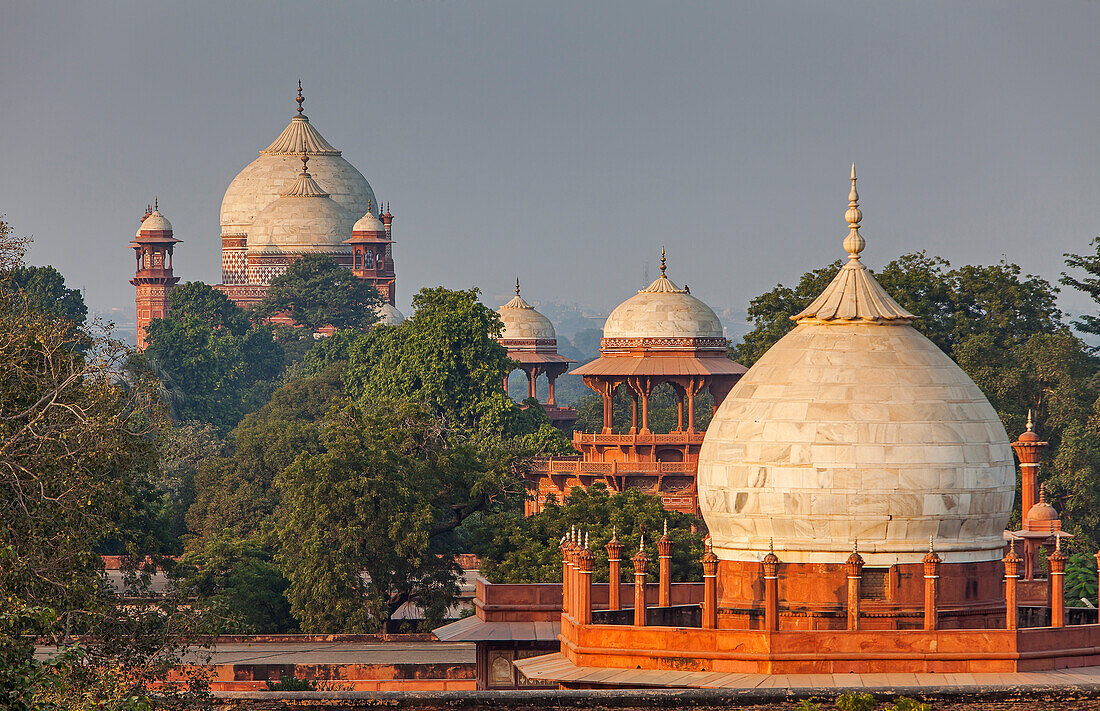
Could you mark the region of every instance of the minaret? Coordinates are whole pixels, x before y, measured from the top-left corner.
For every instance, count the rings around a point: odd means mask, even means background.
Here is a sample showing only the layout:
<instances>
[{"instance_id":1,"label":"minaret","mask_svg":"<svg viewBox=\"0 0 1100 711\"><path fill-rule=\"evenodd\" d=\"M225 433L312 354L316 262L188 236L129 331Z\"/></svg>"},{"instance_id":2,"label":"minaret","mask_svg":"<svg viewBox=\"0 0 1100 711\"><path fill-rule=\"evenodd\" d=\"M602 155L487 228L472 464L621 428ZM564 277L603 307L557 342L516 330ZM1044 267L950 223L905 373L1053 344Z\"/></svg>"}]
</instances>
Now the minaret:
<instances>
[{"instance_id":1,"label":"minaret","mask_svg":"<svg viewBox=\"0 0 1100 711\"><path fill-rule=\"evenodd\" d=\"M159 203L155 201L153 209L143 220L138 232L130 246L134 249L136 258L136 274L130 281L136 288L137 347L143 350L146 346L146 328L151 319L167 317L168 313L168 295L180 278L173 275L173 245L182 241L174 238L172 225L159 211Z\"/></svg>"}]
</instances>

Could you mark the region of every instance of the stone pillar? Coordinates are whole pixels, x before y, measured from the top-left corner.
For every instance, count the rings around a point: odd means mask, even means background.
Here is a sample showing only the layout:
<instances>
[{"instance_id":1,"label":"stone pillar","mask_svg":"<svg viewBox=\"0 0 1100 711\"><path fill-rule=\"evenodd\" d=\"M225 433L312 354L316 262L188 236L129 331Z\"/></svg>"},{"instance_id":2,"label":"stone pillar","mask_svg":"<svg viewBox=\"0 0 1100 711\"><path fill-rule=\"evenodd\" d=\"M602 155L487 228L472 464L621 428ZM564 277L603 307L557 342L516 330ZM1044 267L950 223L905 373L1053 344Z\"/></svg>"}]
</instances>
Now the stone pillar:
<instances>
[{"instance_id":1,"label":"stone pillar","mask_svg":"<svg viewBox=\"0 0 1100 711\"><path fill-rule=\"evenodd\" d=\"M860 614L860 594L861 572L864 565L864 560L858 553L857 547L854 545L853 552L846 561L847 581L847 630L854 631L859 630Z\"/></svg>"},{"instance_id":2,"label":"stone pillar","mask_svg":"<svg viewBox=\"0 0 1100 711\"><path fill-rule=\"evenodd\" d=\"M778 631L778 570L780 561L774 553L771 542L769 542L769 552L764 558L762 564L765 590L764 609L764 630L769 631Z\"/></svg>"},{"instance_id":3,"label":"stone pillar","mask_svg":"<svg viewBox=\"0 0 1100 711\"><path fill-rule=\"evenodd\" d=\"M930 535L929 542L929 550L923 560L924 570L924 613L923 628L927 631L937 630L938 626L938 593L939 567L942 559L934 552L934 540Z\"/></svg>"},{"instance_id":4,"label":"stone pillar","mask_svg":"<svg viewBox=\"0 0 1100 711\"><path fill-rule=\"evenodd\" d=\"M1067 557L1060 551L1060 535L1056 540L1056 549L1048 558L1050 568L1051 627L1064 627L1064 576Z\"/></svg>"},{"instance_id":5,"label":"stone pillar","mask_svg":"<svg viewBox=\"0 0 1100 711\"><path fill-rule=\"evenodd\" d=\"M634 626L645 626L646 608L646 568L649 559L644 549L644 532L641 538L639 550L632 559L635 577L634 601Z\"/></svg>"},{"instance_id":6,"label":"stone pillar","mask_svg":"<svg viewBox=\"0 0 1100 711\"><path fill-rule=\"evenodd\" d=\"M1002 560L1005 572L1006 629L1012 630L1017 629L1018 621L1018 609L1017 582L1019 578L1019 567L1021 559L1015 552L1014 541Z\"/></svg>"},{"instance_id":7,"label":"stone pillar","mask_svg":"<svg viewBox=\"0 0 1100 711\"><path fill-rule=\"evenodd\" d=\"M571 573L569 561L572 531L564 536L560 545L560 549L562 557L562 607L563 615L569 615L569 591L571 579Z\"/></svg>"},{"instance_id":8,"label":"stone pillar","mask_svg":"<svg viewBox=\"0 0 1100 711\"><path fill-rule=\"evenodd\" d=\"M630 433L633 434L638 432L638 395L632 391L632 415Z\"/></svg>"},{"instance_id":9,"label":"stone pillar","mask_svg":"<svg viewBox=\"0 0 1100 711\"><path fill-rule=\"evenodd\" d=\"M594 556L588 547L587 534L584 546L578 553L577 557L579 581L577 600L577 617L579 624L588 625L592 624L591 582L594 563Z\"/></svg>"},{"instance_id":10,"label":"stone pillar","mask_svg":"<svg viewBox=\"0 0 1100 711\"><path fill-rule=\"evenodd\" d=\"M686 393L687 397L688 425L688 433L694 433L695 429L694 401L695 393L695 382L693 378L689 382Z\"/></svg>"},{"instance_id":11,"label":"stone pillar","mask_svg":"<svg viewBox=\"0 0 1100 711\"><path fill-rule=\"evenodd\" d=\"M555 385L556 375L552 377L548 373L548 397L547 404L553 407L556 405L555 392Z\"/></svg>"},{"instance_id":12,"label":"stone pillar","mask_svg":"<svg viewBox=\"0 0 1100 711\"><path fill-rule=\"evenodd\" d=\"M672 542L667 533L667 518L664 523L664 531L657 544L659 559L659 583L658 606L667 607L671 605L671 552Z\"/></svg>"},{"instance_id":13,"label":"stone pillar","mask_svg":"<svg viewBox=\"0 0 1100 711\"><path fill-rule=\"evenodd\" d=\"M620 574L621 554L623 547L621 543L617 540L616 534L613 529L613 537L605 546L608 555L609 571L609 599L608 610L617 610L621 609L621 581Z\"/></svg>"},{"instance_id":14,"label":"stone pillar","mask_svg":"<svg viewBox=\"0 0 1100 711\"><path fill-rule=\"evenodd\" d=\"M702 628L717 629L717 579L718 557L709 548L702 558L704 585L704 597L702 611Z\"/></svg>"}]
</instances>

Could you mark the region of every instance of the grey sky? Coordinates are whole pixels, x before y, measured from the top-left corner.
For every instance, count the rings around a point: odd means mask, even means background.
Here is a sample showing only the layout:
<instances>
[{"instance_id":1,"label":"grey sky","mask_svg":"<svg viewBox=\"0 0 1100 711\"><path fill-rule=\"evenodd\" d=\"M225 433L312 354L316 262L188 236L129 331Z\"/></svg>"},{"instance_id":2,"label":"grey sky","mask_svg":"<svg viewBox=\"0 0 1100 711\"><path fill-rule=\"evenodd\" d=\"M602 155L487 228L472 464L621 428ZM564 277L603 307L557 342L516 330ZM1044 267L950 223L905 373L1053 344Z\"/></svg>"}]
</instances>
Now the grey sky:
<instances>
[{"instance_id":1,"label":"grey sky","mask_svg":"<svg viewBox=\"0 0 1100 711\"><path fill-rule=\"evenodd\" d=\"M4 98L0 210L19 232L36 237L31 262L55 264L96 309L133 309L131 239L145 205L156 194L179 239L175 270L185 279L220 280L219 204L228 182L288 123L297 79L305 83L306 112L324 136L361 170L394 213L400 309L422 285L480 286L493 307L505 299L517 274L532 301L578 301L598 309L613 306L638 288L645 260L654 275L661 244L669 248L670 276L716 308L744 309L749 297L841 256L849 162L859 167L867 264L876 268L904 251L925 249L959 264L1011 260L1054 281L1066 251L1082 251L1100 231L1100 3L518 3L66 3L8 1L0 11L0 94ZM1066 295L1067 308L1087 308L1081 296Z\"/></svg>"}]
</instances>

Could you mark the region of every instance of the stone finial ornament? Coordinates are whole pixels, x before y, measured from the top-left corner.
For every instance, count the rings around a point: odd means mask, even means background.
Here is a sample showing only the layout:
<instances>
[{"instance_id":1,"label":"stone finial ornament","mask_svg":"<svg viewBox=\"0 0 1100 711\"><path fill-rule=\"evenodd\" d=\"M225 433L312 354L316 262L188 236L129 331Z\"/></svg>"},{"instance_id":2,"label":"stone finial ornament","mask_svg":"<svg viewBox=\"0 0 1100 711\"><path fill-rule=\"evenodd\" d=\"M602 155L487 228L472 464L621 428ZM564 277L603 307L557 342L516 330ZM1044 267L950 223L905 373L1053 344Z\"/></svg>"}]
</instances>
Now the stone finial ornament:
<instances>
[{"instance_id":1,"label":"stone finial ornament","mask_svg":"<svg viewBox=\"0 0 1100 711\"><path fill-rule=\"evenodd\" d=\"M515 289L515 293L518 298L520 295L520 281L518 277L516 279Z\"/></svg>"},{"instance_id":2,"label":"stone finial ornament","mask_svg":"<svg viewBox=\"0 0 1100 711\"><path fill-rule=\"evenodd\" d=\"M859 233L859 228L862 217L858 204L859 197L856 186L857 180L854 161L851 167L849 205L844 217L849 224L850 231L843 243L844 249L849 253L850 259L858 259L865 246L865 240Z\"/></svg>"},{"instance_id":3,"label":"stone finial ornament","mask_svg":"<svg viewBox=\"0 0 1100 711\"><path fill-rule=\"evenodd\" d=\"M302 90L302 83L300 79L298 81L298 91L296 101L298 105L297 112L299 115L303 115L303 104L304 100Z\"/></svg>"},{"instance_id":4,"label":"stone finial ornament","mask_svg":"<svg viewBox=\"0 0 1100 711\"><path fill-rule=\"evenodd\" d=\"M666 264L665 247L662 245L661 260L660 268L661 272L661 276L664 277L666 272Z\"/></svg>"}]
</instances>

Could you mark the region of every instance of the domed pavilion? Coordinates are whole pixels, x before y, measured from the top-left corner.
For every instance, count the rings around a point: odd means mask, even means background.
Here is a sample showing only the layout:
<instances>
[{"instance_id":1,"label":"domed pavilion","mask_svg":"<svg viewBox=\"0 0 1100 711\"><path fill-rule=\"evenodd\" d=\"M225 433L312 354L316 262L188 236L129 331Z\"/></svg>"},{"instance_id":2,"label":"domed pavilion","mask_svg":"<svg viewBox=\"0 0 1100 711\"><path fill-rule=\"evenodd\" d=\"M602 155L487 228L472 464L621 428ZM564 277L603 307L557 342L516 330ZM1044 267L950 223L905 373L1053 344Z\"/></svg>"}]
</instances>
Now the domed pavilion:
<instances>
[{"instance_id":1,"label":"domed pavilion","mask_svg":"<svg viewBox=\"0 0 1100 711\"><path fill-rule=\"evenodd\" d=\"M848 211L847 262L821 295L793 318L796 325L741 378L720 404L698 454L700 507L712 544L700 560L704 583L672 583L669 536L657 539L658 583L645 582L651 559L644 543L633 555L614 539L606 545L609 584L593 584L593 572L604 556L570 531L562 540L560 652L513 662L526 683L582 688L598 686L737 686L740 674L1005 673L1100 665L1100 631L1095 608L1070 608L1065 601L1061 522L1034 479L1043 443L1031 428L1011 445L994 409L968 376L911 325L915 317L886 294L859 259L865 245L853 166ZM1023 531L1006 531L1015 495L1014 448L1020 459L1025 502ZM1024 574L1019 538L1038 564L1038 543L1046 543L1046 576ZM620 565L633 564L635 584L624 592Z\"/></svg>"},{"instance_id":2,"label":"domed pavilion","mask_svg":"<svg viewBox=\"0 0 1100 711\"><path fill-rule=\"evenodd\" d=\"M667 278L665 254L662 249L660 277L615 308L605 322L599 358L571 371L602 398L602 426L599 432L574 432L573 443L582 456L570 458L552 458L534 463L530 472L538 495L528 503L528 514L537 512L551 494L560 501L573 486L585 487L602 480L613 493L630 488L660 496L667 509L697 513L696 468L705 431L695 422L696 396L708 390L716 408L746 369L728 358L721 321L709 306ZM671 386L677 399L677 421L669 433L655 433L650 426L650 404L655 388L665 383ZM630 423L614 422L613 398L621 386L631 397L632 411Z\"/></svg>"},{"instance_id":3,"label":"domed pavilion","mask_svg":"<svg viewBox=\"0 0 1100 711\"><path fill-rule=\"evenodd\" d=\"M572 408L556 406L555 380L567 371L573 360L558 353L556 333L552 322L521 297L518 277L515 288L515 297L500 307L497 312L503 323L503 329L498 342L507 349L509 358L516 362L527 377L527 398L537 398L537 382L540 375L545 375L548 382L547 402L541 403L552 425L564 429L571 429L577 415ZM506 393L509 376L505 376L503 385Z\"/></svg>"}]
</instances>

